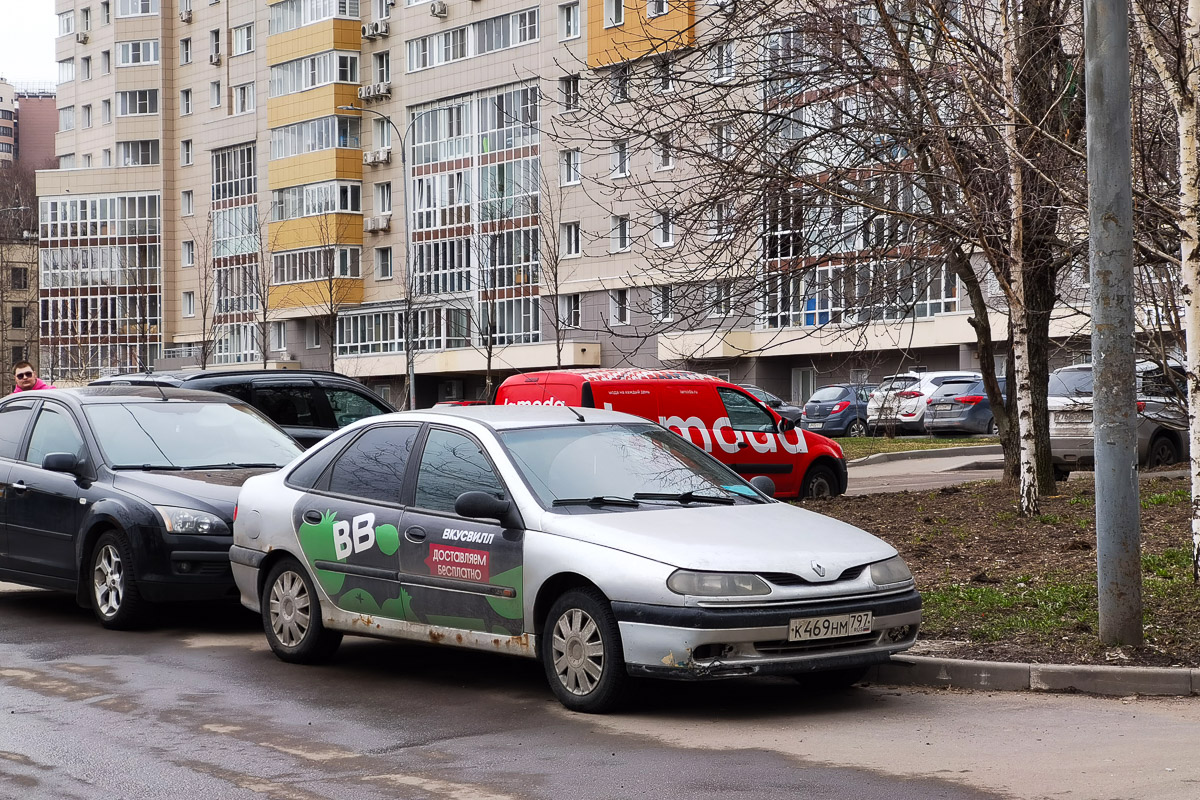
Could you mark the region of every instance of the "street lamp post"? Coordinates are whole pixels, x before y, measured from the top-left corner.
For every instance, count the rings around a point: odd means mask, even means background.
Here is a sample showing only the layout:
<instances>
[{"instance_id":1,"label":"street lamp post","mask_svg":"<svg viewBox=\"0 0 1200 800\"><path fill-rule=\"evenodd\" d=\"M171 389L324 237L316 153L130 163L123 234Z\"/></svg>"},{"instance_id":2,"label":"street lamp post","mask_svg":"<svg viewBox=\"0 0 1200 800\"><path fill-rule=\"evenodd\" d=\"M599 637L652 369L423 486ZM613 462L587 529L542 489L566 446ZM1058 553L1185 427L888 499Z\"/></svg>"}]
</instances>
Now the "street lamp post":
<instances>
[{"instance_id":1,"label":"street lamp post","mask_svg":"<svg viewBox=\"0 0 1200 800\"><path fill-rule=\"evenodd\" d=\"M337 109L371 113L385 120L399 138L400 160L403 186L404 244L404 261L406 296L405 300L404 341L406 359L407 409L415 409L415 361L413 347L413 300L414 284L411 267L411 233L410 218L409 177L407 173L407 139L416 120L437 109L427 109L413 116L402 131L389 116L377 110L348 105Z\"/></svg>"}]
</instances>

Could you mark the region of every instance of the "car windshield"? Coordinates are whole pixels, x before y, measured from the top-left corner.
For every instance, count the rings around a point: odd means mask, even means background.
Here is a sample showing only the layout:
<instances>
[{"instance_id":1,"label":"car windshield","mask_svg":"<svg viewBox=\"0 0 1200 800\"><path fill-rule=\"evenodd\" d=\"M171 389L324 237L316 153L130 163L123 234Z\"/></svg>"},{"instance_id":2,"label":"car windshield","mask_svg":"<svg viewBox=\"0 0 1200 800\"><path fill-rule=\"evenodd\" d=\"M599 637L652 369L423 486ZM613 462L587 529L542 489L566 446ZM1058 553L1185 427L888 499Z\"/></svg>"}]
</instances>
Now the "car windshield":
<instances>
[{"instance_id":1,"label":"car windshield","mask_svg":"<svg viewBox=\"0 0 1200 800\"><path fill-rule=\"evenodd\" d=\"M643 503L675 500L682 503L701 502L713 498L723 501L760 498L757 492L737 475L671 431L649 424L592 424L504 431L499 435L513 457L513 461L544 506L565 505L564 501L592 500L595 505L618 509Z\"/></svg>"},{"instance_id":2,"label":"car windshield","mask_svg":"<svg viewBox=\"0 0 1200 800\"><path fill-rule=\"evenodd\" d=\"M270 424L251 408L239 403L211 402L138 402L86 406L85 411L109 465L115 468L148 468L181 469L233 467L279 467L287 464L303 451L290 437Z\"/></svg>"},{"instance_id":3,"label":"car windshield","mask_svg":"<svg viewBox=\"0 0 1200 800\"><path fill-rule=\"evenodd\" d=\"M832 402L840 400L845 394L847 390L842 387L831 386L820 388L810 396L809 402Z\"/></svg>"},{"instance_id":4,"label":"car windshield","mask_svg":"<svg viewBox=\"0 0 1200 800\"><path fill-rule=\"evenodd\" d=\"M1093 379L1091 370L1070 369L1072 370L1055 371L1050 374L1048 385L1048 395L1059 397L1092 396L1093 390Z\"/></svg>"}]
</instances>

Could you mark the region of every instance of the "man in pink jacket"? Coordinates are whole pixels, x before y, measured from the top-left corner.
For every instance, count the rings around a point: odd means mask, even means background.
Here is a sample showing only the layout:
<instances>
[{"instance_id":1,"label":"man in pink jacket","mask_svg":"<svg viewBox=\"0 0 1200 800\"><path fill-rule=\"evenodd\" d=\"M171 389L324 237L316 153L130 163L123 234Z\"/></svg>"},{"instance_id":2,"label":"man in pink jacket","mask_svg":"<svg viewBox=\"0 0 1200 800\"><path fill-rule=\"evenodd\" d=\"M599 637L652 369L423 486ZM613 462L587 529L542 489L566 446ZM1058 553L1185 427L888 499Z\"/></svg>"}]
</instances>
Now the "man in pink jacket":
<instances>
[{"instance_id":1,"label":"man in pink jacket","mask_svg":"<svg viewBox=\"0 0 1200 800\"><path fill-rule=\"evenodd\" d=\"M38 378L32 365L27 361L20 361L14 367L14 376L15 384L14 393L25 391L48 389L52 389L56 388Z\"/></svg>"}]
</instances>

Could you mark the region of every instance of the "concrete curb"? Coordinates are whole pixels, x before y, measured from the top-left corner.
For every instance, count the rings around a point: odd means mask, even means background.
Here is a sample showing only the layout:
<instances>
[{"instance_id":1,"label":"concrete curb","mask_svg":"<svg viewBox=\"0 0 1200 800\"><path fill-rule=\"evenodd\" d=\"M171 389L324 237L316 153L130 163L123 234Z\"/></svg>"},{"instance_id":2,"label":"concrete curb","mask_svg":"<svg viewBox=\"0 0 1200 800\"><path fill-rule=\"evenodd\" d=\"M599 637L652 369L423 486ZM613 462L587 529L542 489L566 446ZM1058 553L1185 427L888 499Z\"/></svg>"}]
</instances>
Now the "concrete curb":
<instances>
[{"instance_id":1,"label":"concrete curb","mask_svg":"<svg viewBox=\"0 0 1200 800\"><path fill-rule=\"evenodd\" d=\"M922 458L954 457L980 455L1002 455L1001 445L958 446L923 450L915 450L885 453L877 453L847 462L850 465L885 463L892 461Z\"/></svg>"},{"instance_id":2,"label":"concrete curb","mask_svg":"<svg viewBox=\"0 0 1200 800\"><path fill-rule=\"evenodd\" d=\"M893 657L891 661L871 668L865 680L881 684L970 689L988 691L1019 691L1076 692L1107 696L1145 695L1150 696L1189 696L1200 694L1200 669L1123 667L1082 665L1055 665L965 660L902 655Z\"/></svg>"}]
</instances>

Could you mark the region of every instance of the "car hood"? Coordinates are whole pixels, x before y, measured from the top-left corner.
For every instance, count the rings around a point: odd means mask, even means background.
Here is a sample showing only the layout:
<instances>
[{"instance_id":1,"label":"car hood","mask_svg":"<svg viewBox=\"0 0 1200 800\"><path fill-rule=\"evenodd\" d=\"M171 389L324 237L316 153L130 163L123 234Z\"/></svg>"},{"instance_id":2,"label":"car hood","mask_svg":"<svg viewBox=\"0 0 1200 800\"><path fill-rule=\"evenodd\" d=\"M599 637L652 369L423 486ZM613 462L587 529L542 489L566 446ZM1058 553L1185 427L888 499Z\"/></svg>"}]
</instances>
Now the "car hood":
<instances>
[{"instance_id":1,"label":"car hood","mask_svg":"<svg viewBox=\"0 0 1200 800\"><path fill-rule=\"evenodd\" d=\"M758 505L663 507L647 506L645 510L617 510L578 514L544 513L542 528L545 532L627 552L680 568L715 571L789 572L814 582L834 579L846 568L887 559L897 554L896 549L871 534L842 522L782 502ZM814 571L814 560L826 571L824 579Z\"/></svg>"},{"instance_id":2,"label":"car hood","mask_svg":"<svg viewBox=\"0 0 1200 800\"><path fill-rule=\"evenodd\" d=\"M231 518L240 487L251 477L273 471L269 469L232 469L165 471L122 471L115 473L114 486L136 495L152 504L196 507L197 501Z\"/></svg>"}]
</instances>

